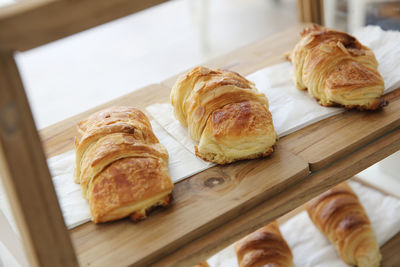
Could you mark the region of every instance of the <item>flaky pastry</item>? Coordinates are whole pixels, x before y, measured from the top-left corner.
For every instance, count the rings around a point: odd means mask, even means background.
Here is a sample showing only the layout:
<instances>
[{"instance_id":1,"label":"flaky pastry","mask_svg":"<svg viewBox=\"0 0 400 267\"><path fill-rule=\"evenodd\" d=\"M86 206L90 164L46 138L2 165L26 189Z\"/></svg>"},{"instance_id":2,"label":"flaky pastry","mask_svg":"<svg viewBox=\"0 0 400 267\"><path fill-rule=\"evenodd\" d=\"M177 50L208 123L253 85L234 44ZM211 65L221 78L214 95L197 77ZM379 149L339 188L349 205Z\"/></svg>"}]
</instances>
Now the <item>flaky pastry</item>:
<instances>
[{"instance_id":1,"label":"flaky pastry","mask_svg":"<svg viewBox=\"0 0 400 267\"><path fill-rule=\"evenodd\" d=\"M140 110L130 107L114 107L94 113L89 118L78 123L78 130L82 137L75 140L76 152L75 181L81 184L83 197L88 199L92 218L95 223L115 220L129 216L135 221L145 218L148 211L157 206L166 206L170 203L173 184L168 173L168 152L155 136L148 118Z\"/></svg>"},{"instance_id":2,"label":"flaky pastry","mask_svg":"<svg viewBox=\"0 0 400 267\"><path fill-rule=\"evenodd\" d=\"M239 160L256 158L270 155L273 151L273 146L276 142L277 136L274 130L271 114L268 109L268 99L255 88L254 84L235 72L220 70L214 70L204 67L198 67L179 77L171 92L171 102L174 108L174 114L181 124L188 127L190 137L195 141L199 141L199 145L195 147L196 155L205 160L221 164L226 164Z\"/></svg>"},{"instance_id":3,"label":"flaky pastry","mask_svg":"<svg viewBox=\"0 0 400 267\"><path fill-rule=\"evenodd\" d=\"M294 76L296 87L301 90L307 90L310 95L317 99L320 104L324 106L333 106L338 105L343 106L349 109L355 108L361 110L375 110L381 107L384 103L381 97L384 91L384 82L382 77L378 71L378 63L372 50L362 44L354 37L346 33L316 26L305 29L301 34L301 39L297 44L289 57L294 66Z\"/></svg>"},{"instance_id":4,"label":"flaky pastry","mask_svg":"<svg viewBox=\"0 0 400 267\"><path fill-rule=\"evenodd\" d=\"M357 196L346 182L336 186L307 203L307 211L312 221L315 225L322 233L335 247L343 261L351 265L356 265L362 267L374 267L379 266L381 258L378 244L375 235L368 217Z\"/></svg>"},{"instance_id":5,"label":"flaky pastry","mask_svg":"<svg viewBox=\"0 0 400 267\"><path fill-rule=\"evenodd\" d=\"M235 243L235 249L239 266L240 267L262 267L266 266L277 267L293 267L293 256L290 248L280 232L278 223L275 221L263 227L252 233Z\"/></svg>"}]
</instances>

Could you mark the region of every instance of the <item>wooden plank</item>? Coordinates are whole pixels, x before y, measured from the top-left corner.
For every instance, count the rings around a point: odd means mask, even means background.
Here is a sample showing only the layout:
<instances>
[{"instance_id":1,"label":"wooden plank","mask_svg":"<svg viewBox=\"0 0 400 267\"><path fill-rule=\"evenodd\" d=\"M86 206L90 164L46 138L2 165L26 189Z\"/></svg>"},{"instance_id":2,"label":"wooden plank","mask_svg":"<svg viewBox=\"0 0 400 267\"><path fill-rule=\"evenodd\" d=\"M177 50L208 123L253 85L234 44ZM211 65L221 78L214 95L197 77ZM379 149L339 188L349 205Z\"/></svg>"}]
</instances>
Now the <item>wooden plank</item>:
<instances>
[{"instance_id":1,"label":"wooden plank","mask_svg":"<svg viewBox=\"0 0 400 267\"><path fill-rule=\"evenodd\" d=\"M302 22L313 22L311 10L311 7L313 0L302 0L302 10L303 16L302 14L303 21L299 21Z\"/></svg>"},{"instance_id":2,"label":"wooden plank","mask_svg":"<svg viewBox=\"0 0 400 267\"><path fill-rule=\"evenodd\" d=\"M318 3L317 11L319 16L318 15L318 20L317 24L324 26L326 25L325 20L325 13L324 0L320 0L316 2ZM330 11L336 13L336 10L335 10Z\"/></svg>"},{"instance_id":3,"label":"wooden plank","mask_svg":"<svg viewBox=\"0 0 400 267\"><path fill-rule=\"evenodd\" d=\"M13 213L18 226L29 261L33 266L77 266L77 260L60 209L41 144L32 116L17 68L12 54L2 52L0 56L0 167L1 175L11 207Z\"/></svg>"},{"instance_id":4,"label":"wooden plank","mask_svg":"<svg viewBox=\"0 0 400 267\"><path fill-rule=\"evenodd\" d=\"M312 171L320 169L360 146L365 144L376 138L386 132L400 125L400 90L397 90L385 96L385 100L391 103L382 110L377 112L365 112L351 111L343 113L314 124L279 140L292 152L301 157L310 164ZM284 52L290 50L297 41L296 33L300 31L301 27L294 27L287 31L255 43L237 50L227 55L205 63L205 65L218 68L229 68L242 74L246 75L256 70L267 66L271 64L276 64L285 61L283 56ZM162 82L166 86L172 87L178 76L174 76ZM291 35L293 38L286 38Z\"/></svg>"},{"instance_id":5,"label":"wooden plank","mask_svg":"<svg viewBox=\"0 0 400 267\"><path fill-rule=\"evenodd\" d=\"M280 140L278 153L285 153L284 150L293 151L312 165L313 170L320 169L318 179L314 175L300 181L298 185L304 185L303 189L290 188L286 189L260 206L252 209L255 213L240 211L241 215L224 226L217 226L226 221L225 215L212 222L193 226L198 230L190 231L180 238L172 238L172 234L153 230L167 215L176 220L168 226L182 235L181 227L177 230L173 227L179 224L189 215L194 217L193 213L186 211L185 215L180 212L171 213L176 207L150 217L150 219L137 225L133 225L126 221L117 222L109 225L95 226L90 223L73 230L72 235L82 264L93 263L110 262L118 256L128 254L128 245L131 253L137 247L132 245L136 236L131 235L131 231L155 232L162 237L161 242L170 244L165 247L152 240L153 234L144 235L139 257L129 256L131 260L143 264L161 258L173 250L179 251L159 263L169 264L174 259L183 264L200 261L223 247L267 222L296 207L308 199L355 174L375 162L399 149L397 138L384 138L386 142L359 148L370 143L398 125L399 100L397 96L398 92L390 94L391 103L383 112L373 113L348 112L321 122L302 130ZM281 55L296 44L299 28L293 28L285 32L260 41L210 62L211 66L225 66L245 74L249 73L270 64L275 64L284 60ZM87 116L88 112L43 130L42 135L48 155L54 155L72 148L72 139L75 134L75 123L81 118ZM142 109L149 104L168 102L169 89L158 85L154 85L134 92L112 102L112 104L136 105ZM194 208L201 203L199 199L208 199L208 193L202 195L200 190L187 196L184 191L196 189L201 176L196 176L177 185L177 208L184 204ZM362 125L361 129L351 126L364 119L370 122L369 116L373 117L373 125ZM331 131L327 131L318 145L318 135L313 135L313 131L322 131L327 126ZM347 127L360 132L347 135L337 130ZM330 147L330 152L322 145L329 145L333 140L335 145ZM176 80L170 79L165 84L173 84ZM351 153L358 155L341 159ZM215 198L210 207L220 201ZM114 250L119 252L115 254L106 253ZM112 238L110 243L101 241ZM155 244L154 250L147 248ZM240 228L235 230L231 224ZM190 201L194 193L194 202ZM152 228L151 231L146 231L147 227ZM184 232L189 229L182 227ZM248 216L254 219L244 219ZM317 166L319 159L322 163ZM233 215L227 211L229 217ZM199 239L200 234L205 236ZM119 230L114 232L114 227Z\"/></svg>"},{"instance_id":6,"label":"wooden plank","mask_svg":"<svg viewBox=\"0 0 400 267\"><path fill-rule=\"evenodd\" d=\"M381 160L396 151L400 149L400 128L399 128L363 147L351 154L339 160L325 169L316 172L294 184L278 194L270 198L241 216L217 228L177 250L165 257L160 259L154 266L189 266L206 259L246 235L265 225L275 219L298 207L314 197L334 186L353 176L362 170Z\"/></svg>"},{"instance_id":7,"label":"wooden plank","mask_svg":"<svg viewBox=\"0 0 400 267\"><path fill-rule=\"evenodd\" d=\"M159 213L154 214L144 221L138 224L134 224L126 220L110 224L96 225L89 223L72 230L71 233L81 264L85 266L123 266L134 263L133 266L148 266L154 259L167 255L193 239L198 238L211 230L231 220L241 217L244 212L261 203L266 199L308 175L308 165L283 149L278 148L271 157L259 160L244 161L226 166L216 166L177 184L173 192L174 200L172 207Z\"/></svg>"},{"instance_id":8,"label":"wooden plank","mask_svg":"<svg viewBox=\"0 0 400 267\"><path fill-rule=\"evenodd\" d=\"M304 18L303 5L303 0L297 0L297 11L298 21L300 22L304 22Z\"/></svg>"},{"instance_id":9,"label":"wooden plank","mask_svg":"<svg viewBox=\"0 0 400 267\"><path fill-rule=\"evenodd\" d=\"M400 245L400 233L399 233L381 247L381 252L382 256L381 267L396 267L400 266L400 255L399 251Z\"/></svg>"},{"instance_id":10,"label":"wooden plank","mask_svg":"<svg viewBox=\"0 0 400 267\"><path fill-rule=\"evenodd\" d=\"M180 220L184 221L183 218L189 218L184 223L179 222L180 228L186 228L184 232L180 231L174 232L170 236L160 235L162 245L156 246L153 241L147 252L135 254L136 257L148 257L165 253L196 235L200 234L230 218L237 216L238 210L242 211L255 204L259 198L263 198L280 190L285 186L308 174L308 167L305 162L299 163L301 167L294 176L274 175L271 167L278 168L283 161L287 164L293 160L281 159L281 154L288 155L283 158L294 157L278 147L278 152L270 159L262 161L251 161L225 167L218 167L202 173L176 186L174 198L176 199L173 210L164 212L159 217L151 216L150 220L141 223L139 227L126 221L113 224L108 228L101 226L95 226L90 223L73 230L72 234L80 259L81 264L102 264L107 265L109 259L99 258L96 253L99 248L96 244L101 244L108 248L114 246L112 242L126 242L118 239L122 236L126 237L130 247L143 247L145 242L138 244L137 242L149 239L148 233L153 231L157 235L164 232L169 225L176 223L178 212ZM151 85L98 107L48 128L42 131L43 140L49 155L55 155L72 148L73 142L73 136L77 134L75 126L78 121L96 110L114 105L134 105L144 110L144 107L156 102L166 102L169 98L169 89L160 85ZM207 186L198 180L207 181L210 177L212 181L223 183L222 193L226 193L225 198L219 193L218 200L221 206L216 211L208 207L217 200L207 195ZM247 186L241 181L243 174L250 178L254 172L267 173L273 177L266 183L262 183L258 186L257 180L253 178ZM126 264L131 260L135 262L139 259L128 256ZM109 236L115 236L115 232L120 233L115 240L110 240ZM293 164L284 169L296 168L296 159ZM205 187L200 195L195 194L201 187ZM203 221L196 217L195 214L203 214ZM247 196L236 197L235 201L231 200L240 193ZM140 258L142 264L146 263L147 258ZM107 243L101 242L101 237L108 239ZM126 253L126 247L122 247L120 253ZM231 190L236 190L234 195L228 194ZM240 183L240 189L233 189ZM203 197L207 197L208 201L203 201ZM137 231L141 232L144 236L138 235ZM262 192L255 189L264 188ZM265 179L262 175L257 179ZM194 192L187 188L195 188ZM224 203L224 198L230 199ZM109 257L106 253L99 253ZM250 197L249 203L245 200ZM190 205L186 202L191 199Z\"/></svg>"},{"instance_id":11,"label":"wooden plank","mask_svg":"<svg viewBox=\"0 0 400 267\"><path fill-rule=\"evenodd\" d=\"M329 118L300 130L280 140L289 150L310 163L311 172L320 169L336 160L346 154L352 151L400 125L400 89L399 89L385 96L385 98L390 104L377 112L369 112L349 111Z\"/></svg>"},{"instance_id":12,"label":"wooden plank","mask_svg":"<svg viewBox=\"0 0 400 267\"><path fill-rule=\"evenodd\" d=\"M324 24L324 17L323 0L298 0L297 2L298 16L299 22L306 23L314 23L322 25Z\"/></svg>"},{"instance_id":13,"label":"wooden plank","mask_svg":"<svg viewBox=\"0 0 400 267\"><path fill-rule=\"evenodd\" d=\"M29 1L21 1L17 3L0 9L0 48L10 50L24 51L68 36L96 26L148 8L161 3L166 2L166 0L148 0L144 1L138 0L62 0L31 0Z\"/></svg>"}]
</instances>

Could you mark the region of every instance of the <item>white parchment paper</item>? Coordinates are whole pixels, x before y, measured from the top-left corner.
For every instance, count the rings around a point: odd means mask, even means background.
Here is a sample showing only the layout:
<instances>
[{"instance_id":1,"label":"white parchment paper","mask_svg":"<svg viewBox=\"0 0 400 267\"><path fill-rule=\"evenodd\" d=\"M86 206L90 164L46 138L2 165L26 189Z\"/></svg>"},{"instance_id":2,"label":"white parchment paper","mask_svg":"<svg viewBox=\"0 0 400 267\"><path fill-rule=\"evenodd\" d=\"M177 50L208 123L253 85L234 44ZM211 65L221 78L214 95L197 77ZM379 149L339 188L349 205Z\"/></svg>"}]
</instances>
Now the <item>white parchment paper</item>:
<instances>
[{"instance_id":1,"label":"white parchment paper","mask_svg":"<svg viewBox=\"0 0 400 267\"><path fill-rule=\"evenodd\" d=\"M80 185L73 182L73 172L75 161L75 151L72 150L48 159L48 163L53 179L53 181L65 221L68 228L72 228L89 221L91 217L88 202L82 196ZM188 151L178 142L173 138L155 121L151 121L154 133L162 144L165 146L169 154L169 171L173 182L175 183L192 175L210 167L210 164L203 161ZM7 218L11 223L11 225L16 232L15 223L4 192L2 187L0 187L0 207Z\"/></svg>"},{"instance_id":2,"label":"white parchment paper","mask_svg":"<svg viewBox=\"0 0 400 267\"><path fill-rule=\"evenodd\" d=\"M307 213L303 211L290 219L282 225L280 227L282 234L291 248L294 258L294 265L304 267L344 267L349 266L342 261L336 251L333 245L322 235L309 218ZM389 196L354 181L350 181L349 184L358 196L371 221L373 229L375 233L380 247L384 244L400 231L400 200L396 198ZM233 245L231 245L209 259L208 261L211 267L236 267L238 265Z\"/></svg>"}]
</instances>

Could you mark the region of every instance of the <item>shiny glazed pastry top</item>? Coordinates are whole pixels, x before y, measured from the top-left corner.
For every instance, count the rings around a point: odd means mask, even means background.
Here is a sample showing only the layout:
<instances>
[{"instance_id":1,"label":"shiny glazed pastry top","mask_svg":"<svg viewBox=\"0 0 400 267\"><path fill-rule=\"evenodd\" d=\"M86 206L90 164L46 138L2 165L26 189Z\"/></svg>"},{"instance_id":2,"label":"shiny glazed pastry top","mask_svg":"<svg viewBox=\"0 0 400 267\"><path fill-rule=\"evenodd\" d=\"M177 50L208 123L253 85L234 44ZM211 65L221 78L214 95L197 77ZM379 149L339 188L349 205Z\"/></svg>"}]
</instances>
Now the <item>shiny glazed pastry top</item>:
<instances>
[{"instance_id":1,"label":"shiny glazed pastry top","mask_svg":"<svg viewBox=\"0 0 400 267\"><path fill-rule=\"evenodd\" d=\"M361 267L376 267L380 265L381 255L379 250L379 246L377 241L369 219L357 196L347 183L343 182L320 195L307 203L307 211L310 218L315 225L322 233L335 247L343 261L351 265L355 265Z\"/></svg>"},{"instance_id":2,"label":"shiny glazed pastry top","mask_svg":"<svg viewBox=\"0 0 400 267\"><path fill-rule=\"evenodd\" d=\"M173 185L168 172L168 152L155 136L148 118L140 110L130 107L112 107L96 113L78 123L78 130L82 136L75 140L76 153L75 182L81 184L83 197L88 199L92 218L95 223L116 220L128 216L135 221L145 218L149 210L157 206L166 206L170 202Z\"/></svg>"},{"instance_id":3,"label":"shiny glazed pastry top","mask_svg":"<svg viewBox=\"0 0 400 267\"><path fill-rule=\"evenodd\" d=\"M378 63L372 50L362 44L354 37L346 33L316 26L303 30L301 34L301 39L297 44L289 57L294 66L294 75L296 87L301 90L308 90L309 94L318 100L319 103L324 106L333 106L338 105L343 106L349 109L354 108L361 110L375 110L381 107L382 104L381 97L384 91L384 82L378 70Z\"/></svg>"},{"instance_id":4,"label":"shiny glazed pastry top","mask_svg":"<svg viewBox=\"0 0 400 267\"><path fill-rule=\"evenodd\" d=\"M290 248L281 233L277 222L274 221L252 233L235 243L235 250L238 262L240 267L263 267L267 266L272 267L293 267L293 256Z\"/></svg>"},{"instance_id":5,"label":"shiny glazed pastry top","mask_svg":"<svg viewBox=\"0 0 400 267\"><path fill-rule=\"evenodd\" d=\"M273 146L276 142L277 136L274 130L271 114L268 109L268 99L255 88L254 84L235 72L220 70L213 70L200 66L179 77L172 89L170 98L174 109L174 114L181 124L188 127L190 137L195 141L199 141L199 145L195 147L196 155L206 160L220 164L227 164L238 160L255 158L270 155L273 151Z\"/></svg>"}]
</instances>

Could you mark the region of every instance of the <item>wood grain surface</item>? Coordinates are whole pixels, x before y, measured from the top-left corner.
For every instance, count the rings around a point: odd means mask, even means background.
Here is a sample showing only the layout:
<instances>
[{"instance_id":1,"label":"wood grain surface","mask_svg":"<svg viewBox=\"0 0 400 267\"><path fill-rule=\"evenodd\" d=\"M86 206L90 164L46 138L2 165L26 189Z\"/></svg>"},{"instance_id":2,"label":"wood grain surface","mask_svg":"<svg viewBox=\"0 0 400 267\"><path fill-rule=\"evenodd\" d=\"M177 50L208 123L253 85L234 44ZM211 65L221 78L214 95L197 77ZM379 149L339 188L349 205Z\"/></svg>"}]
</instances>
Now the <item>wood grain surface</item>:
<instances>
[{"instance_id":1,"label":"wood grain surface","mask_svg":"<svg viewBox=\"0 0 400 267\"><path fill-rule=\"evenodd\" d=\"M308 175L308 168L307 164L288 152L278 148L271 157L258 160L244 161L226 166L216 166L181 182L177 183L173 192L174 200L171 207L152 215L145 221L135 224L127 220L101 225L96 225L89 223L76 228L71 231L75 247L79 256L80 263L85 266L125 266L135 262L134 266L147 266L156 259L166 255L192 240L200 237L212 229L232 220L241 217L243 213L283 190Z\"/></svg>"},{"instance_id":2,"label":"wood grain surface","mask_svg":"<svg viewBox=\"0 0 400 267\"><path fill-rule=\"evenodd\" d=\"M400 255L399 251L400 245L400 233L399 233L380 248L382 256L381 267L398 267L400 264Z\"/></svg>"},{"instance_id":3,"label":"wood grain surface","mask_svg":"<svg viewBox=\"0 0 400 267\"><path fill-rule=\"evenodd\" d=\"M244 236L267 224L271 221L291 211L307 202L309 200L337 184L342 182L352 177L361 170L366 168L379 161L396 151L400 149L400 127L352 153L326 168L322 170L312 173L306 179L302 179L297 183L287 188L280 193L270 198L259 205L248 211L238 218L230 221L222 226L214 229L202 237L193 241L180 249L159 260L159 261L153 265L159 267L164 266L189 266L207 258ZM389 266L397 266L400 262L400 257L396 256L394 260L386 259L394 254L395 244L387 248L385 246L382 251L386 260L391 263L397 263L397 265L386 265ZM400 232L394 239L396 240L400 239ZM400 241L393 242L396 244Z\"/></svg>"},{"instance_id":4,"label":"wood grain surface","mask_svg":"<svg viewBox=\"0 0 400 267\"><path fill-rule=\"evenodd\" d=\"M385 96L385 98L390 104L379 111L375 112L345 111L347 112L334 116L315 124L309 126L281 139L280 142L284 144L287 149L307 161L310 165L311 171L315 171L324 167L354 150L400 125L400 91L399 89Z\"/></svg>"},{"instance_id":5,"label":"wood grain surface","mask_svg":"<svg viewBox=\"0 0 400 267\"><path fill-rule=\"evenodd\" d=\"M148 0L144 1L138 0L62 0L31 0L27 1L18 1L18 3L0 8L0 48L6 50L21 51L28 50L79 32L153 6L167 1L165 0Z\"/></svg>"},{"instance_id":6,"label":"wood grain surface","mask_svg":"<svg viewBox=\"0 0 400 267\"><path fill-rule=\"evenodd\" d=\"M298 18L300 22L309 22L324 25L324 1L322 0L297 0L297 8Z\"/></svg>"},{"instance_id":7,"label":"wood grain surface","mask_svg":"<svg viewBox=\"0 0 400 267\"><path fill-rule=\"evenodd\" d=\"M276 152L269 158L258 160L244 161L226 166L217 166L178 183L174 192L175 200L170 208L154 212L150 218L136 225L126 220L100 225L87 223L70 231L80 264L102 266L146 266L157 261L157 266L184 266L201 261L218 250L264 224L297 207L313 197L400 149L400 108L399 91L386 97L393 102L381 111L374 113L347 112L313 125L282 139ZM62 218L32 119L12 55L2 53L0 60L0 90L0 106L2 110L0 121L1 160L3 176L23 238L32 264L47 266L73 266L77 264ZM63 1L53 0L23 1L0 11L0 47L1 51L14 50L23 51L64 37L160 3L165 0L137 1L118 0L114 1L100 0ZM302 26L296 26L278 34L242 48L206 63L210 67L228 68L246 75L263 67L284 61L284 53L293 48ZM175 81L176 75L163 82L167 87L153 85L42 130L40 134L48 157L72 149L76 122L95 110L112 105L132 105L142 109L152 103L168 101L169 89ZM388 250L396 260L397 240L387 243ZM399 261L388 261L386 267ZM309 175L309 165L313 172Z\"/></svg>"},{"instance_id":8,"label":"wood grain surface","mask_svg":"<svg viewBox=\"0 0 400 267\"><path fill-rule=\"evenodd\" d=\"M199 262L236 240L270 221L301 205L306 201L400 149L399 118L400 107L399 92L395 91L386 97L392 102L381 111L376 113L346 112L315 124L281 139L278 144L278 150L270 159L246 161L224 167L215 167L181 182L176 185L174 205L169 209L154 214L147 220L138 224L133 224L125 220L104 225L95 225L88 223L70 231L81 265L102 265L113 263L132 264L139 266L147 266L149 262L158 261L156 266L185 266ZM297 26L288 30L250 45L206 63L211 67L230 68L245 75L263 67L282 62L284 53L292 48L296 42L301 26ZM167 103L170 89L161 85L151 85L89 111L42 130L41 135L47 156L52 156L68 150L72 148L76 122L96 110L112 105L132 105L142 109L153 103ZM177 75L163 82L164 85L170 86L174 83ZM262 177L273 174L274 179L263 182ZM306 177L308 162L313 173Z\"/></svg>"},{"instance_id":9,"label":"wood grain surface","mask_svg":"<svg viewBox=\"0 0 400 267\"><path fill-rule=\"evenodd\" d=\"M12 53L1 52L0 57L0 175L25 249L26 254L32 266L77 266L77 259L63 219L44 154L23 87L21 79Z\"/></svg>"}]
</instances>

